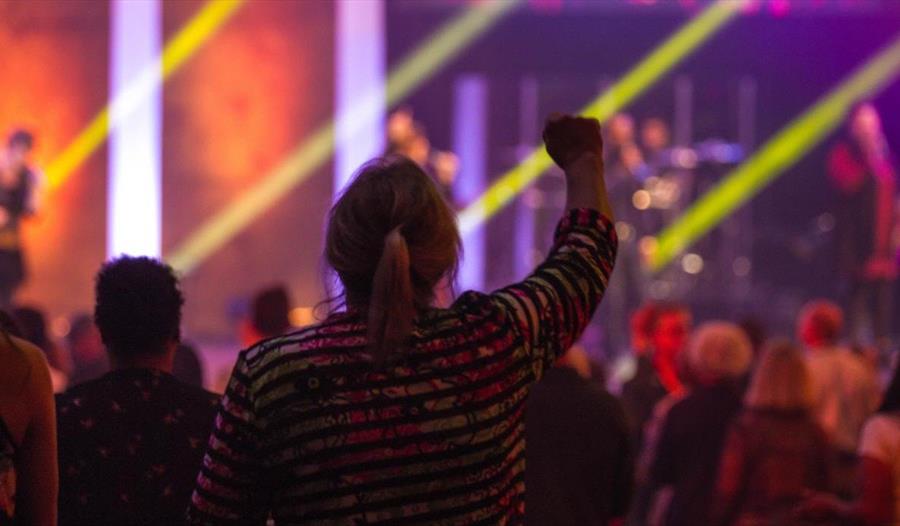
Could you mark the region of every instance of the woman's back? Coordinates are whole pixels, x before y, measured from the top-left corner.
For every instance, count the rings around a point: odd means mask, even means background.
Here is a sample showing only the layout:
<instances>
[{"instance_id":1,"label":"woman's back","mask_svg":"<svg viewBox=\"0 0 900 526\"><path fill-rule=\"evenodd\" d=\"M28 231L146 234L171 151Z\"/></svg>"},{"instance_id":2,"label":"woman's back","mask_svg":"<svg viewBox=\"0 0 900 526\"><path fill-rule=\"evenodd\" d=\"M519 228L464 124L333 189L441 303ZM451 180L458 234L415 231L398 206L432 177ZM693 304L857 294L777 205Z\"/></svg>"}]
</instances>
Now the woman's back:
<instances>
[{"instance_id":1,"label":"woman's back","mask_svg":"<svg viewBox=\"0 0 900 526\"><path fill-rule=\"evenodd\" d=\"M409 346L379 371L366 351L366 317L354 312L338 314L309 329L263 343L241 354L223 403L223 408L193 501L192 519L199 523L211 518L238 520L260 519L270 509L278 524L352 524L402 520L403 524L500 524L524 512L524 402L530 386L585 327L603 291L614 260L615 239L610 223L593 210L571 210L560 224L554 251L528 280L490 295L467 292L449 310L433 309L418 317Z\"/></svg>"},{"instance_id":2,"label":"woman's back","mask_svg":"<svg viewBox=\"0 0 900 526\"><path fill-rule=\"evenodd\" d=\"M825 434L805 410L745 409L732 426L723 454L719 483L720 495L730 506L730 510L724 510L721 514L734 518L739 525L741 520L764 524L792 524L791 512L807 490L824 490L828 483L828 449Z\"/></svg>"}]
</instances>

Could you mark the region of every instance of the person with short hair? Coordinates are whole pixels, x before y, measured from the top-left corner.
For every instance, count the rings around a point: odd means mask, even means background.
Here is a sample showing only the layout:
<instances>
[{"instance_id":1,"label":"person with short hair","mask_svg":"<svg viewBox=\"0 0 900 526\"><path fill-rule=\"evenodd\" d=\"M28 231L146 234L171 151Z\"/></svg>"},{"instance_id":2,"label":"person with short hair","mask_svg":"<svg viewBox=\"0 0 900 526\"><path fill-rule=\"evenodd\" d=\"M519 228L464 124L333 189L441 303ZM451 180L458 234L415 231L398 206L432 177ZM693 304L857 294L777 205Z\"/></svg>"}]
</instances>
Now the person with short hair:
<instances>
[{"instance_id":1,"label":"person with short hair","mask_svg":"<svg viewBox=\"0 0 900 526\"><path fill-rule=\"evenodd\" d=\"M844 324L843 310L835 303L825 300L813 300L802 308L797 320L798 337L806 349L806 362L809 368L813 385L813 413L827 435L835 456L833 479L834 489L848 497L852 492L858 460L857 451L860 433L867 418L877 409L880 397L877 375L861 358L839 343Z\"/></svg>"},{"instance_id":2,"label":"person with short hair","mask_svg":"<svg viewBox=\"0 0 900 526\"><path fill-rule=\"evenodd\" d=\"M765 350L744 399L744 407L731 426L722 455L717 484L712 525L771 525L792 524L794 509L808 490L827 490L829 481L829 453L826 435L811 414L813 399L811 379L801 351L788 341L771 343Z\"/></svg>"},{"instance_id":3,"label":"person with short hair","mask_svg":"<svg viewBox=\"0 0 900 526\"><path fill-rule=\"evenodd\" d=\"M195 476L199 470L206 439L213 424L218 396L178 381L171 373L180 338L181 311L184 300L172 268L150 258L125 256L104 265L97 276L94 318L109 356L112 371L98 379L74 387L57 398L60 480L59 519L61 525L85 525L177 524L183 522Z\"/></svg>"},{"instance_id":4,"label":"person with short hair","mask_svg":"<svg viewBox=\"0 0 900 526\"><path fill-rule=\"evenodd\" d=\"M278 524L520 524L525 513L525 404L532 385L581 336L605 290L615 260L616 239L603 176L601 127L595 119L558 116L548 121L543 135L549 154L567 175L567 206L548 257L527 279L490 294L466 292L448 308L434 308L435 289L454 272L459 258L460 237L455 215L423 168L406 158L381 159L365 164L329 212L325 257L343 285L347 310L335 311L324 321L241 352L231 377L194 493L189 517L191 524L263 524L269 516Z\"/></svg>"},{"instance_id":5,"label":"person with short hair","mask_svg":"<svg viewBox=\"0 0 900 526\"><path fill-rule=\"evenodd\" d=\"M667 395L681 391L683 386L678 364L680 356L688 341L691 325L691 315L685 306L675 303L660 303L650 306L635 320L639 335L647 334L642 340L647 346L647 350L638 356L635 376L623 385L620 399L628 417L631 440L638 450L643 449L645 426L652 416L657 403L664 399Z\"/></svg>"},{"instance_id":6,"label":"person with short hair","mask_svg":"<svg viewBox=\"0 0 900 526\"><path fill-rule=\"evenodd\" d=\"M702 324L691 338L686 350L686 364L690 372L692 386L685 396L670 408L663 422L649 472L649 487L660 493L669 493L671 499L665 509L657 508L665 526L695 526L709 524L709 516L721 452L731 421L740 409L740 380L749 368L752 358L752 347L742 330L732 323L717 321Z\"/></svg>"}]
</instances>

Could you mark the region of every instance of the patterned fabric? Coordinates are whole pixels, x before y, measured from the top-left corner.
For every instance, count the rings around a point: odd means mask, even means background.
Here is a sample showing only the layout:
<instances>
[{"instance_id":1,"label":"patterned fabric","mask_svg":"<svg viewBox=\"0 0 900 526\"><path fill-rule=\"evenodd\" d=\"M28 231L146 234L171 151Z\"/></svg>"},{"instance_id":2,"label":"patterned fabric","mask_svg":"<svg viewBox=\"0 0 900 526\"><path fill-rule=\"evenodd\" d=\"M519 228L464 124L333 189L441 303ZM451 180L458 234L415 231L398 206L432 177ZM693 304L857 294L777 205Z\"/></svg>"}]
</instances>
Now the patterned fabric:
<instances>
[{"instance_id":1,"label":"patterned fabric","mask_svg":"<svg viewBox=\"0 0 900 526\"><path fill-rule=\"evenodd\" d=\"M6 426L4 420L0 416L0 526L12 525L15 514L16 481L15 460L16 447L11 435Z\"/></svg>"},{"instance_id":2,"label":"patterned fabric","mask_svg":"<svg viewBox=\"0 0 900 526\"><path fill-rule=\"evenodd\" d=\"M59 524L123 525L136 524L177 524L182 522L214 418L219 397L204 390L181 383L171 375L148 369L116 370L96 380L82 384L57 397L59 465L60 479Z\"/></svg>"},{"instance_id":3,"label":"patterned fabric","mask_svg":"<svg viewBox=\"0 0 900 526\"><path fill-rule=\"evenodd\" d=\"M615 259L616 240L610 222L591 209L570 210L557 229L555 245L546 261L525 281L488 295L468 291L448 309L435 309L419 316L409 346L387 369L376 370L365 353L366 329L362 315L352 311L333 315L324 322L291 335L264 342L241 353L228 386L192 500L191 524L263 524L270 513L277 524L351 525L356 524L520 524L524 510L524 402L530 387L553 361L581 335L603 293Z\"/></svg>"}]
</instances>

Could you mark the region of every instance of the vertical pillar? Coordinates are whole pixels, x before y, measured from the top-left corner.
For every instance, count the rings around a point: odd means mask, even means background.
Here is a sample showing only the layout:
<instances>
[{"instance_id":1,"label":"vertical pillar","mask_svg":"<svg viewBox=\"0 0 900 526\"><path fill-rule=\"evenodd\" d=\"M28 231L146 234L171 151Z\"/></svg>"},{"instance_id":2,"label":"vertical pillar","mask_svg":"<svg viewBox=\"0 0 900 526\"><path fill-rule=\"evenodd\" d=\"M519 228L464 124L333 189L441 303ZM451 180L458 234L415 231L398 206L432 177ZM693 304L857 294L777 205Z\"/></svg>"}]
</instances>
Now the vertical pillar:
<instances>
[{"instance_id":1,"label":"vertical pillar","mask_svg":"<svg viewBox=\"0 0 900 526\"><path fill-rule=\"evenodd\" d=\"M110 102L110 130L108 163L107 256L114 257L123 254L159 257L161 250L161 44L161 5L159 0L114 0L111 5L110 58L109 92ZM152 87L146 96L130 99L122 95L137 81L148 81Z\"/></svg>"},{"instance_id":2,"label":"vertical pillar","mask_svg":"<svg viewBox=\"0 0 900 526\"><path fill-rule=\"evenodd\" d=\"M386 62L385 7L383 0L337 0L336 5L335 58L335 102L336 124L335 134L336 144L335 155L334 196L338 195L361 164L382 153L385 147L386 82L385 77Z\"/></svg>"},{"instance_id":3,"label":"vertical pillar","mask_svg":"<svg viewBox=\"0 0 900 526\"><path fill-rule=\"evenodd\" d=\"M466 75L457 80L455 85L453 107L453 130L454 150L460 160L459 173L454 185L454 196L458 203L465 206L480 196L487 189L487 159L486 155L487 135L487 103L488 91L485 79L478 75ZM464 255L458 276L458 284L462 290L483 290L485 283L485 226L481 224L463 236Z\"/></svg>"}]
</instances>

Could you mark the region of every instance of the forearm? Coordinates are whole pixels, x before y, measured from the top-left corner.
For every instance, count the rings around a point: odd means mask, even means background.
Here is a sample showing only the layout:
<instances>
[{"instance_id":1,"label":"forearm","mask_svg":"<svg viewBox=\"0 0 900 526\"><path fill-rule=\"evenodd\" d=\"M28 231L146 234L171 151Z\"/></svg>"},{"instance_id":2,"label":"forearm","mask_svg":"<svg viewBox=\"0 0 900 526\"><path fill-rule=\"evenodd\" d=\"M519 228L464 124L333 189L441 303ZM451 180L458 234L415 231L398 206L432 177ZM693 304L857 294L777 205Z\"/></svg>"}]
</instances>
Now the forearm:
<instances>
[{"instance_id":1,"label":"forearm","mask_svg":"<svg viewBox=\"0 0 900 526\"><path fill-rule=\"evenodd\" d=\"M567 179L567 195L566 208L588 208L597 210L612 222L614 217L604 179L602 159L598 159L595 153L585 153L566 167Z\"/></svg>"}]
</instances>

